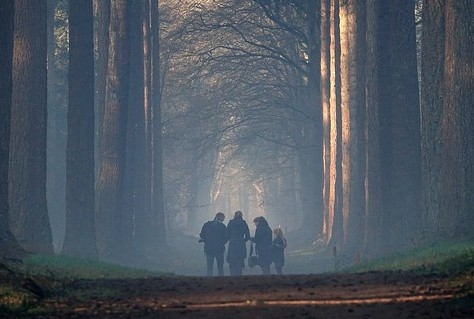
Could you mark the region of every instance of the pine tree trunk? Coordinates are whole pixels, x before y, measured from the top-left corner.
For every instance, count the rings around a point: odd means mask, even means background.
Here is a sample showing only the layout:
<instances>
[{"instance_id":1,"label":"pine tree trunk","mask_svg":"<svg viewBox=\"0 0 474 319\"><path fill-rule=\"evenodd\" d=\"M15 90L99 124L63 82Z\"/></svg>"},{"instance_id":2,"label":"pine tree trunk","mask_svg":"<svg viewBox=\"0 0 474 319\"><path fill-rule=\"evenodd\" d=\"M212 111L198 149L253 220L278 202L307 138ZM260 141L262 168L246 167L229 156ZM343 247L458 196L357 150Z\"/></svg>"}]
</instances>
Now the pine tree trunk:
<instances>
[{"instance_id":1,"label":"pine tree trunk","mask_svg":"<svg viewBox=\"0 0 474 319\"><path fill-rule=\"evenodd\" d=\"M144 16L148 11L145 12L144 2L139 1L134 3L131 9L132 19L130 34L131 36L131 67L130 72L131 78L130 82L129 115L129 139L127 147L128 151L127 158L131 160L126 167L131 179L130 187L131 185L132 211L134 252L140 254L140 258L144 257L153 252L153 247L151 247L151 241L156 232L152 228L151 205L151 173L147 170L150 166L147 151L146 119L145 96L144 39L143 28Z\"/></svg>"},{"instance_id":2,"label":"pine tree trunk","mask_svg":"<svg viewBox=\"0 0 474 319\"><path fill-rule=\"evenodd\" d=\"M10 213L12 230L20 245L31 252L49 254L53 252L52 237L47 208L46 193L46 129L47 107L47 45L46 22L47 5L46 0L40 0L32 2L24 0L15 0L13 73L13 93L12 98L9 190Z\"/></svg>"},{"instance_id":3,"label":"pine tree trunk","mask_svg":"<svg viewBox=\"0 0 474 319\"><path fill-rule=\"evenodd\" d=\"M330 0L322 0L321 5L321 88L322 113L323 119L323 170L324 174L323 195L323 207L324 211L323 218L323 226L322 233L325 238L330 238L332 230L332 219L330 198L331 190L331 180L330 176L331 168L331 142L330 138L331 134L331 124L330 120L331 112L330 106L331 82L331 63L330 40L330 27L331 23L330 6Z\"/></svg>"},{"instance_id":4,"label":"pine tree trunk","mask_svg":"<svg viewBox=\"0 0 474 319\"><path fill-rule=\"evenodd\" d=\"M380 215L383 209L382 205L381 182L380 150L379 97L380 92L379 83L379 79L380 65L377 33L378 33L378 0L368 0L366 9L367 21L367 32L366 37L367 41L366 70L366 118L367 122L366 135L367 151L366 168L366 176L365 180L366 188L365 200L366 204L364 244L364 254L365 258L371 258L381 254L384 237L382 235L383 229L382 219Z\"/></svg>"},{"instance_id":5,"label":"pine tree trunk","mask_svg":"<svg viewBox=\"0 0 474 319\"><path fill-rule=\"evenodd\" d=\"M120 236L124 230L123 216L125 203L124 194L124 184L126 137L129 85L129 40L127 32L128 6L126 0L118 0L111 3L107 83L106 88L106 102L100 130L100 160L97 187L97 202L96 231L100 257L105 260L114 261L127 261L129 242Z\"/></svg>"},{"instance_id":6,"label":"pine tree trunk","mask_svg":"<svg viewBox=\"0 0 474 319\"><path fill-rule=\"evenodd\" d=\"M388 107L383 109L382 114L384 126L381 135L388 136L387 140L382 142L385 151L382 157L383 172L390 172L383 178L387 181L385 190L384 207L388 217L387 224L390 230L389 246L392 251L409 248L419 228L421 213L421 150L419 97L417 71L415 28L414 2L392 3L387 6L388 22L381 21L382 24L387 24L388 29L381 36L381 46L388 48L383 54L388 56L388 66L386 73L381 75L381 82L386 83L384 87L384 94L387 98L380 102Z\"/></svg>"},{"instance_id":7,"label":"pine tree trunk","mask_svg":"<svg viewBox=\"0 0 474 319\"><path fill-rule=\"evenodd\" d=\"M156 241L161 246L166 245L166 226L165 209L163 179L163 162L162 139L161 111L162 87L161 83L160 62L159 22L158 0L156 1L151 1L151 16L152 52L152 162L152 203L153 227L156 231Z\"/></svg>"},{"instance_id":8,"label":"pine tree trunk","mask_svg":"<svg viewBox=\"0 0 474 319\"><path fill-rule=\"evenodd\" d=\"M335 246L339 249L342 249L343 239L343 199L342 145L342 120L341 97L341 42L339 12L339 0L331 0L331 81L332 85L331 98L331 135L330 137L332 145L331 152L332 163L331 174L332 183L334 188L332 200L333 210L332 212L333 216L332 233L330 239L330 246Z\"/></svg>"},{"instance_id":9,"label":"pine tree trunk","mask_svg":"<svg viewBox=\"0 0 474 319\"><path fill-rule=\"evenodd\" d=\"M425 0L423 4L422 27L422 47L421 70L422 74L421 99L422 155L423 217L424 236L426 240L431 240L439 234L440 226L439 222L441 193L442 189L441 184L441 118L443 102L442 92L444 73L444 68L439 66L444 64L445 39L444 20L444 0Z\"/></svg>"},{"instance_id":10,"label":"pine tree trunk","mask_svg":"<svg viewBox=\"0 0 474 319\"><path fill-rule=\"evenodd\" d=\"M96 72L97 74L95 83L96 91L95 99L96 111L96 131L100 131L101 123L103 122L105 107L106 85L109 38L110 10L111 5L110 0L94 0L93 3L94 4L95 18L97 22L97 28L94 34L96 35L95 44L95 52L97 52ZM98 167L101 145L101 136L98 132L97 135L98 135L96 149L96 171Z\"/></svg>"},{"instance_id":11,"label":"pine tree trunk","mask_svg":"<svg viewBox=\"0 0 474 319\"><path fill-rule=\"evenodd\" d=\"M363 175L365 163L364 144L364 108L365 104L364 69L365 25L361 23L365 19L364 8L360 1L350 0L340 7L341 43L341 110L342 132L342 174L343 204L342 208L343 216L343 248L347 255L360 251L362 242L364 203L364 182Z\"/></svg>"},{"instance_id":12,"label":"pine tree trunk","mask_svg":"<svg viewBox=\"0 0 474 319\"><path fill-rule=\"evenodd\" d=\"M91 258L98 258L98 252L96 247L95 226L94 183L94 64L93 37L93 13L92 0L69 0L69 67L68 128L66 166L67 173L66 182L66 223L65 238L62 252L68 255Z\"/></svg>"},{"instance_id":13,"label":"pine tree trunk","mask_svg":"<svg viewBox=\"0 0 474 319\"><path fill-rule=\"evenodd\" d=\"M7 0L2 3L2 8L0 11L0 50L2 53L0 56L0 253L0 258L13 258L20 249L16 240L11 232L9 221L8 186L9 153L10 135L10 127L12 100L12 68L13 46L13 34L14 0Z\"/></svg>"},{"instance_id":14,"label":"pine tree trunk","mask_svg":"<svg viewBox=\"0 0 474 319\"><path fill-rule=\"evenodd\" d=\"M474 93L474 41L472 35L474 28L474 2L467 0L447 0L445 10L445 34L450 35L446 39L444 70L444 103L442 111L441 130L441 141L442 145L441 168L442 198L440 212L440 223L443 227L443 233L449 236L472 238L472 228L474 224L474 178L473 171L474 149L473 145L474 135L474 113L473 109Z\"/></svg>"},{"instance_id":15,"label":"pine tree trunk","mask_svg":"<svg viewBox=\"0 0 474 319\"><path fill-rule=\"evenodd\" d=\"M304 32L308 41L308 75L304 77L299 74L294 74L294 79L301 83L301 90L294 90L295 98L293 102L306 115L300 131L295 133L297 143L299 148L297 157L299 176L302 217L301 233L308 237L304 239L312 241L323 232L323 222L324 206L322 194L323 186L323 139L322 134L323 130L322 117L321 94L320 48L320 12L321 8L318 2L313 1L304 3L304 9L308 17L307 26Z\"/></svg>"}]
</instances>

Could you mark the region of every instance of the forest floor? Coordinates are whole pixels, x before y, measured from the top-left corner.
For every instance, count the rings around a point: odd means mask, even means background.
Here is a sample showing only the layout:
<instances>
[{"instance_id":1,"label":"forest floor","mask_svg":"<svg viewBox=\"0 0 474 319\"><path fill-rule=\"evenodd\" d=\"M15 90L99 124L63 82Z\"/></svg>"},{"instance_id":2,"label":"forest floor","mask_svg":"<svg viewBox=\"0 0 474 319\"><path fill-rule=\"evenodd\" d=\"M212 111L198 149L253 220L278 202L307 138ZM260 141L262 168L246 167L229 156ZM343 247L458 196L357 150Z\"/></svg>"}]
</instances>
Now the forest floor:
<instances>
[{"instance_id":1,"label":"forest floor","mask_svg":"<svg viewBox=\"0 0 474 319\"><path fill-rule=\"evenodd\" d=\"M0 291L0 318L164 318L168 319L183 318L235 319L308 318L314 319L335 318L353 319L454 318L474 319L474 267L470 266L461 270L442 275L427 271L387 271L354 273L334 272L334 263L329 259L307 259L306 264L296 261L289 248L284 271L288 274L281 276L274 275L262 276L258 267L245 269L243 277L205 277L205 261L201 246L195 238L183 237L173 239L173 259L168 264L163 258L157 268L180 275L153 276L135 279L83 279L71 278L54 284L54 294L47 293L49 282L42 282L42 278L23 278L17 287L37 297L21 310L12 312L8 315L2 314L2 291ZM12 283L11 274L0 269L0 281Z\"/></svg>"},{"instance_id":2,"label":"forest floor","mask_svg":"<svg viewBox=\"0 0 474 319\"><path fill-rule=\"evenodd\" d=\"M226 319L243 318L255 319L262 318L381 318L385 319L420 318L474 318L473 275L448 276L420 275L413 272L368 272L356 274L328 274L268 276L256 275L248 275L240 277L205 277L195 276L157 277L138 279L128 279L80 280L73 283L75 289L81 289L85 297L48 300L41 301L41 307L46 311L37 313L33 318L194 318Z\"/></svg>"}]
</instances>

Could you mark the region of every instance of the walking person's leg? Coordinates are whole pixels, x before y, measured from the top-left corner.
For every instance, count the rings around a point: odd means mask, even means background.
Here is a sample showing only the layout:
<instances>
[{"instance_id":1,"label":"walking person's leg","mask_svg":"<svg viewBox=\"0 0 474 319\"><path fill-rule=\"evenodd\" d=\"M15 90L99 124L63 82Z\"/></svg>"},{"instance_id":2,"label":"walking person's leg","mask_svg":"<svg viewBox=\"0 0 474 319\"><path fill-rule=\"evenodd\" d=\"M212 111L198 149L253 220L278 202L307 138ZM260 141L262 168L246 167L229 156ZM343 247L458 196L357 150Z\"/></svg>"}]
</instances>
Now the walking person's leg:
<instances>
[{"instance_id":1,"label":"walking person's leg","mask_svg":"<svg viewBox=\"0 0 474 319\"><path fill-rule=\"evenodd\" d=\"M238 263L236 265L236 271L237 275L241 276L242 274L243 269L245 266L244 259L243 259Z\"/></svg>"},{"instance_id":2,"label":"walking person's leg","mask_svg":"<svg viewBox=\"0 0 474 319\"><path fill-rule=\"evenodd\" d=\"M262 274L267 275L271 274L270 273L270 265L268 264L265 264L261 265Z\"/></svg>"},{"instance_id":3,"label":"walking person's leg","mask_svg":"<svg viewBox=\"0 0 474 319\"><path fill-rule=\"evenodd\" d=\"M215 255L217 265L218 273L219 276L224 276L224 253L219 253Z\"/></svg>"},{"instance_id":4,"label":"walking person's leg","mask_svg":"<svg viewBox=\"0 0 474 319\"><path fill-rule=\"evenodd\" d=\"M214 255L215 254L210 253L206 253L207 272L207 276L212 276L213 274Z\"/></svg>"},{"instance_id":5,"label":"walking person's leg","mask_svg":"<svg viewBox=\"0 0 474 319\"><path fill-rule=\"evenodd\" d=\"M232 276L236 276L237 275L236 270L236 264L234 263L230 263L229 266L230 275Z\"/></svg>"},{"instance_id":6,"label":"walking person's leg","mask_svg":"<svg viewBox=\"0 0 474 319\"><path fill-rule=\"evenodd\" d=\"M278 275L282 275L283 273L282 271L283 265L279 263L275 263L275 268Z\"/></svg>"},{"instance_id":7,"label":"walking person's leg","mask_svg":"<svg viewBox=\"0 0 474 319\"><path fill-rule=\"evenodd\" d=\"M233 276L238 276L242 275L242 266L240 262L235 262L235 261L230 264L229 263L230 274Z\"/></svg>"}]
</instances>

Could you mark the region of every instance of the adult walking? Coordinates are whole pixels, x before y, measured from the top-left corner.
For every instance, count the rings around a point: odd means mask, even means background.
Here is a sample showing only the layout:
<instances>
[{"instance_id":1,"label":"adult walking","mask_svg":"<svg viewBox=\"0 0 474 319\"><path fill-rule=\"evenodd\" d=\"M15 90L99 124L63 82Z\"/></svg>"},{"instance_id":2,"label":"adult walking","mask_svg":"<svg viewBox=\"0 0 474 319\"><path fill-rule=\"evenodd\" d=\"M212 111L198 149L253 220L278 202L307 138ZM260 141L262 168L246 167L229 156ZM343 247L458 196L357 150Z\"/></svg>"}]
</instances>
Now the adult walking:
<instances>
[{"instance_id":1,"label":"adult walking","mask_svg":"<svg viewBox=\"0 0 474 319\"><path fill-rule=\"evenodd\" d=\"M272 261L271 251L272 243L272 230L269 226L267 220L262 216L254 218L254 222L256 226L255 236L251 238L251 241L255 243L255 248L258 259L259 265L264 275L270 275L270 265Z\"/></svg>"},{"instance_id":2,"label":"adult walking","mask_svg":"<svg viewBox=\"0 0 474 319\"><path fill-rule=\"evenodd\" d=\"M243 218L243 215L241 211L236 211L234 214L234 218L230 220L227 226L227 230L229 241L228 249L227 254L227 261L229 265L230 273L233 276L242 276L242 271L245 266L245 260L247 252L246 249L246 242L250 239L250 235L249 228L246 222Z\"/></svg>"},{"instance_id":3,"label":"adult walking","mask_svg":"<svg viewBox=\"0 0 474 319\"><path fill-rule=\"evenodd\" d=\"M227 231L226 227L223 223L225 216L222 212L218 212L215 217L213 221L207 221L202 227L200 234L200 242L204 242L204 251L206 256L207 276L213 276L214 258L216 261L218 273L219 276L224 276L224 272L223 268L224 258L225 245L227 241Z\"/></svg>"}]
</instances>

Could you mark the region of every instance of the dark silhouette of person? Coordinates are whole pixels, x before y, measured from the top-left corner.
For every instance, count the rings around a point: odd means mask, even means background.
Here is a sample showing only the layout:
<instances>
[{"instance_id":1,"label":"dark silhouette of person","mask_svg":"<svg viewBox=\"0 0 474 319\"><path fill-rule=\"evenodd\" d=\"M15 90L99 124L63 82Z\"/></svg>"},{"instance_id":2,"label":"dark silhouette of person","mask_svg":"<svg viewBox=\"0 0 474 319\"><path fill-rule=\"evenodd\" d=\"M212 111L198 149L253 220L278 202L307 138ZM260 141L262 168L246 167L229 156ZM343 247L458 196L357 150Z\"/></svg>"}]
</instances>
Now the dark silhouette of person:
<instances>
[{"instance_id":1,"label":"dark silhouette of person","mask_svg":"<svg viewBox=\"0 0 474 319\"><path fill-rule=\"evenodd\" d=\"M224 259L225 245L227 241L227 231L226 227L223 223L225 216L222 212L218 212L215 217L213 221L207 221L202 227L200 234L200 242L204 242L204 250L206 257L207 272L207 276L213 276L214 260L215 258L217 264L218 276L224 276L224 271L223 267Z\"/></svg>"},{"instance_id":2,"label":"dark silhouette of person","mask_svg":"<svg viewBox=\"0 0 474 319\"><path fill-rule=\"evenodd\" d=\"M282 271L285 261L284 254L284 250L287 246L287 242L284 236L281 228L276 228L272 231L275 236L272 243L272 260L274 264L276 271L278 275L282 275L284 271Z\"/></svg>"},{"instance_id":3,"label":"dark silhouette of person","mask_svg":"<svg viewBox=\"0 0 474 319\"><path fill-rule=\"evenodd\" d=\"M272 261L271 251L272 243L272 230L269 226L268 223L264 217L261 216L254 219L255 226L256 224L255 236L250 238L251 241L255 243L255 247L256 253L258 257L259 266L260 266L263 274L266 275L270 274L270 265Z\"/></svg>"},{"instance_id":4,"label":"dark silhouette of person","mask_svg":"<svg viewBox=\"0 0 474 319\"><path fill-rule=\"evenodd\" d=\"M238 276L242 275L242 271L245 266L245 260L247 253L246 246L246 242L249 240L250 236L249 228L246 222L243 218L243 215L241 211L236 211L234 214L234 218L230 220L227 226L227 230L229 242L228 246L227 257L227 262L229 263L230 275L234 276Z\"/></svg>"}]
</instances>

